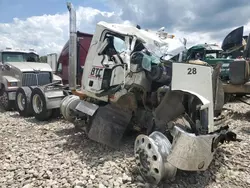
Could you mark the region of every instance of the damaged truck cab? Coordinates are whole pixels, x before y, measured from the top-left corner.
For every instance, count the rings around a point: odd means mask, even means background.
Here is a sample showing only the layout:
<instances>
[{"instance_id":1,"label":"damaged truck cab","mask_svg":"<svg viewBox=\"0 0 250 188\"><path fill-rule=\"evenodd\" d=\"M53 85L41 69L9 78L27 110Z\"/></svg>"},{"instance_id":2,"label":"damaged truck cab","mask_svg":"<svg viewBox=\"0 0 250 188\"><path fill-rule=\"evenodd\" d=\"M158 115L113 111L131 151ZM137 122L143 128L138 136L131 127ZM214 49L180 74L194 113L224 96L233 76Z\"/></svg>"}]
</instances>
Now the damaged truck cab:
<instances>
[{"instance_id":1,"label":"damaged truck cab","mask_svg":"<svg viewBox=\"0 0 250 188\"><path fill-rule=\"evenodd\" d=\"M185 50L185 40L169 37L168 33L143 30L135 26L102 22L98 23L89 48L84 67L81 88L76 88L76 46L76 14L70 2L67 7L70 12L69 68L69 92L54 86L49 89L35 88L40 91L40 98L46 98L47 104L51 105L50 100L54 99L55 109L60 103L60 111L65 119L84 129L89 139L114 148L118 148L122 138L128 130L136 130L141 133L136 139L134 148L137 165L144 179L153 184L158 184L163 180L175 176L177 169L193 171L206 170L213 159L213 155L218 145L228 139L228 133L234 135L233 140L237 136L228 131L228 127L215 126L214 119L214 97L219 85L213 84L213 80L219 79L219 75L212 67L201 65L185 63L181 60L182 54Z\"/></svg>"}]
</instances>

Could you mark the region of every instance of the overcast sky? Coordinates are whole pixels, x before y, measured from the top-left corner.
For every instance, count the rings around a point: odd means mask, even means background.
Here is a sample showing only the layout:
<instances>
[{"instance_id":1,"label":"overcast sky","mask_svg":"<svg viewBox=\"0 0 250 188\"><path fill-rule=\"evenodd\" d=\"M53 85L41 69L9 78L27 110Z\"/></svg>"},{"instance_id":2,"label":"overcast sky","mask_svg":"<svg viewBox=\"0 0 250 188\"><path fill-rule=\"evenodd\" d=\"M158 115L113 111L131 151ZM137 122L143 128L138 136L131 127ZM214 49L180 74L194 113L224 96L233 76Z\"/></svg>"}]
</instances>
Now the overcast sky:
<instances>
[{"instance_id":1,"label":"overcast sky","mask_svg":"<svg viewBox=\"0 0 250 188\"><path fill-rule=\"evenodd\" d=\"M250 30L250 0L155 0L71 0L77 11L77 30L84 32L93 33L97 22L102 21L131 24L139 24L142 28L157 29L164 26L166 31L179 37L185 37L188 42L188 46L199 43L207 42L220 44L226 35L232 30L240 26L244 26L244 34L249 34ZM68 11L66 5L67 0L0 0L0 49L5 47L34 48L42 55L49 53L59 53L68 38Z\"/></svg>"}]
</instances>

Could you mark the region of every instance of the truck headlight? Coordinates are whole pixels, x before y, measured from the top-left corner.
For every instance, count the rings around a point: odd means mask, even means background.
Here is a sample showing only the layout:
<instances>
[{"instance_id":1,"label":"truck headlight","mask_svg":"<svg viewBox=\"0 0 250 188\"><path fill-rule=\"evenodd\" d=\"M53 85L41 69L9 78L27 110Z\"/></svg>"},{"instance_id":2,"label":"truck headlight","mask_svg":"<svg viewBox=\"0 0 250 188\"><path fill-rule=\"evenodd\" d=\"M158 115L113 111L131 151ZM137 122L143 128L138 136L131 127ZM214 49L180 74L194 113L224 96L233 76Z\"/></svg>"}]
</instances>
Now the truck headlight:
<instances>
[{"instance_id":1,"label":"truck headlight","mask_svg":"<svg viewBox=\"0 0 250 188\"><path fill-rule=\"evenodd\" d=\"M8 87L16 87L17 86L17 82L8 82Z\"/></svg>"}]
</instances>

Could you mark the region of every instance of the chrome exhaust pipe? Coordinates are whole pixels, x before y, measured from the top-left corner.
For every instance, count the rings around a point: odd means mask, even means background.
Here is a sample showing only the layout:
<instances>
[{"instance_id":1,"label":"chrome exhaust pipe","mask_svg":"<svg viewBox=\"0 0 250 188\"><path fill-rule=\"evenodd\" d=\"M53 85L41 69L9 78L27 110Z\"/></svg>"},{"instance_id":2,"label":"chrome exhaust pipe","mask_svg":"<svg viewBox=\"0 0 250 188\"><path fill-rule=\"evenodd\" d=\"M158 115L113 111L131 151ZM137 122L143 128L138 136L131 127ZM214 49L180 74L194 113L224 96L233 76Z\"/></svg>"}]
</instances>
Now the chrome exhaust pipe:
<instances>
[{"instance_id":1,"label":"chrome exhaust pipe","mask_svg":"<svg viewBox=\"0 0 250 188\"><path fill-rule=\"evenodd\" d=\"M67 2L67 7L69 11L69 29L70 33L69 46L69 64L68 71L69 89L71 90L75 90L76 88L76 78L77 74L76 70L77 62L77 42L76 23L76 12L72 4L73 3Z\"/></svg>"}]
</instances>

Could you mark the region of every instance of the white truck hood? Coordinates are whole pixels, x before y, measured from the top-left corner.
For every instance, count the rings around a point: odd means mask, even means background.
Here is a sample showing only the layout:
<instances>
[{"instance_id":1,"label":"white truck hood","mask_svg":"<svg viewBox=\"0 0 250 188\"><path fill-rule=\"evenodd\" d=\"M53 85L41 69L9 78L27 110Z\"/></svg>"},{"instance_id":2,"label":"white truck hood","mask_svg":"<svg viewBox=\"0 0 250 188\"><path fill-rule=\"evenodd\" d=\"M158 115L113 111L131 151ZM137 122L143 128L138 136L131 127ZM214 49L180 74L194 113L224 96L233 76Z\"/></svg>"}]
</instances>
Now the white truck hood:
<instances>
[{"instance_id":1,"label":"white truck hood","mask_svg":"<svg viewBox=\"0 0 250 188\"><path fill-rule=\"evenodd\" d=\"M26 72L41 71L47 71L51 72L52 70L52 69L49 64L45 63L35 62L8 62L9 65L18 69L22 72Z\"/></svg>"}]
</instances>

